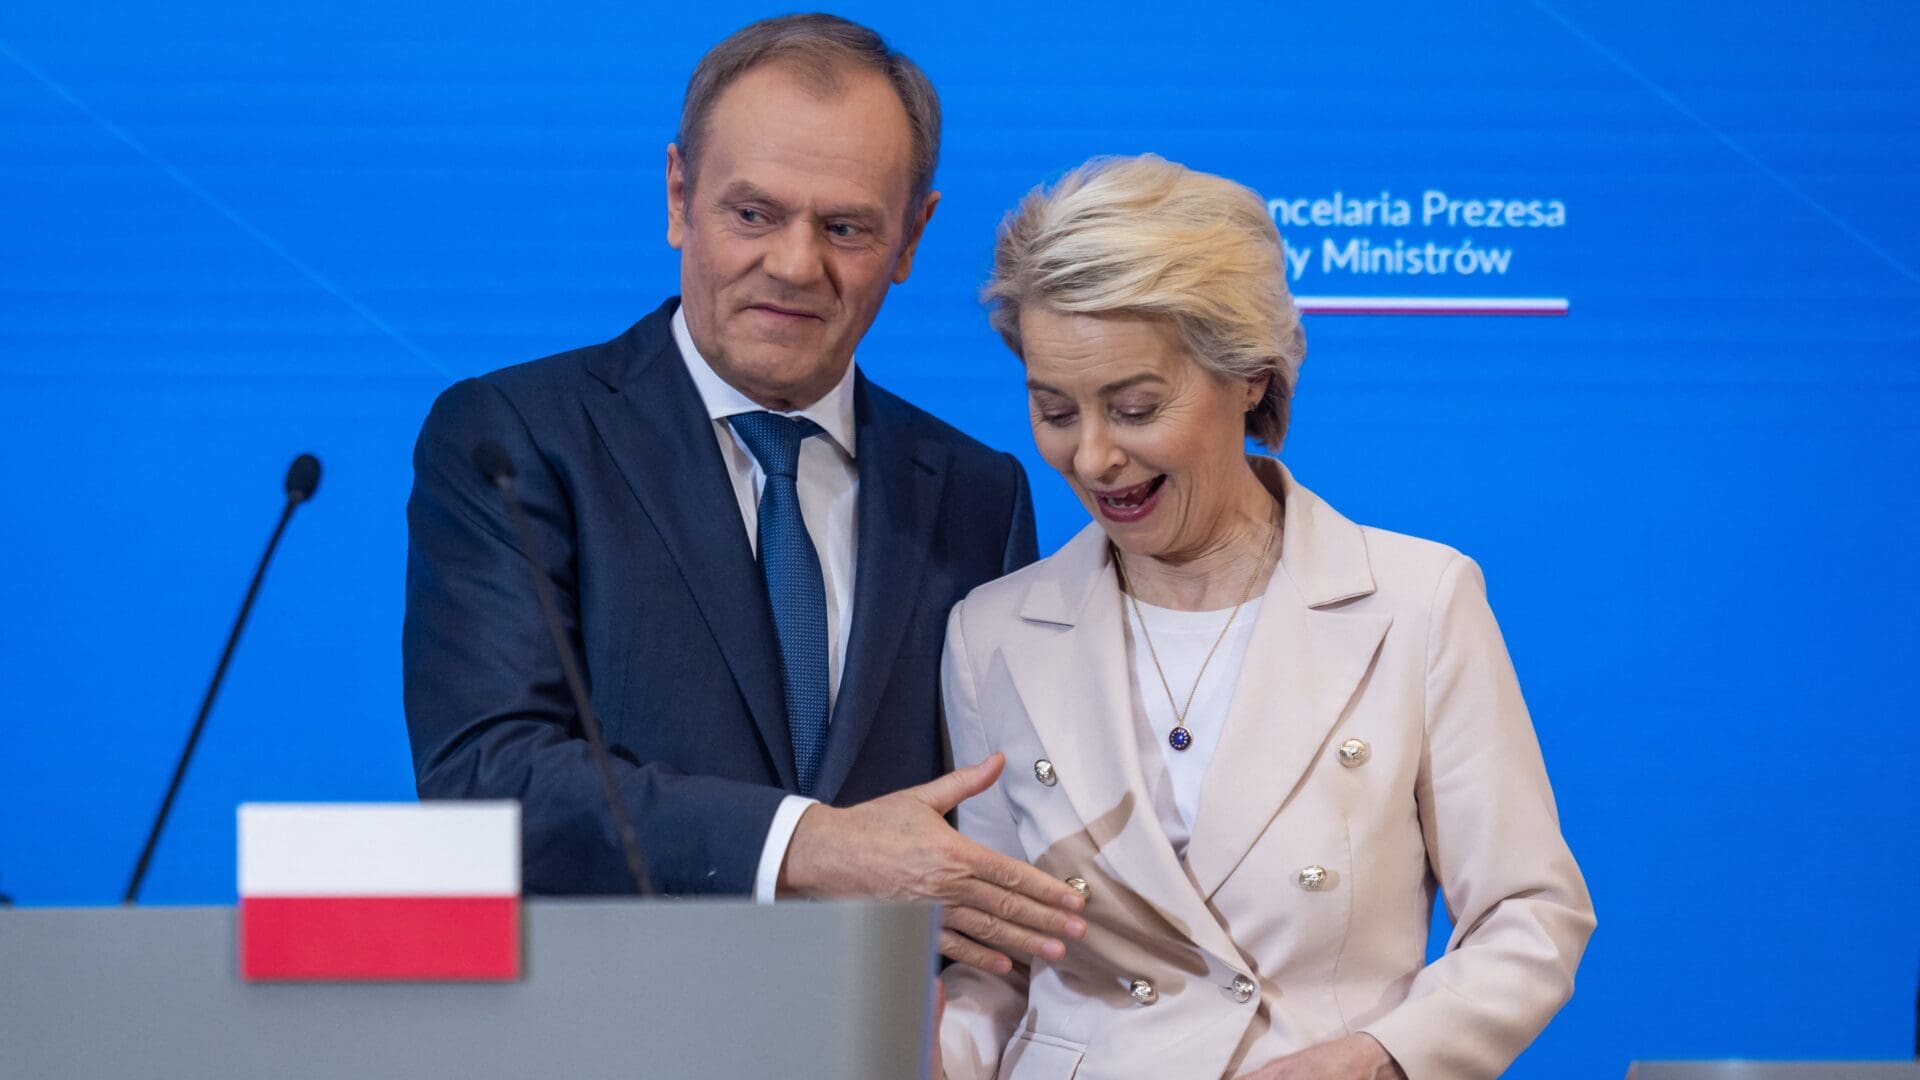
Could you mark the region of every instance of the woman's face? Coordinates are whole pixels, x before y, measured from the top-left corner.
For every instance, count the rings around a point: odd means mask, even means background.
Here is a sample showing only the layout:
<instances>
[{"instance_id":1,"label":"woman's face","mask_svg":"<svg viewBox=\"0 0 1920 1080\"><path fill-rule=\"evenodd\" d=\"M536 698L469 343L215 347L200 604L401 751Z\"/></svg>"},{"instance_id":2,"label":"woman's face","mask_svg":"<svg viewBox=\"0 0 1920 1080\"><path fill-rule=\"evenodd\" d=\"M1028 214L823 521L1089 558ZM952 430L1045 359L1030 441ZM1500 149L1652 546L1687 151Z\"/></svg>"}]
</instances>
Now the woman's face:
<instances>
[{"instance_id":1,"label":"woman's face","mask_svg":"<svg viewBox=\"0 0 1920 1080\"><path fill-rule=\"evenodd\" d=\"M1063 475L1115 544L1127 555L1185 560L1217 546L1235 526L1235 500L1245 498L1245 414L1264 394L1264 380L1222 380L1195 362L1170 321L1136 317L1065 314L1030 306L1021 311L1019 323L1027 373L1032 427L1041 456Z\"/></svg>"}]
</instances>

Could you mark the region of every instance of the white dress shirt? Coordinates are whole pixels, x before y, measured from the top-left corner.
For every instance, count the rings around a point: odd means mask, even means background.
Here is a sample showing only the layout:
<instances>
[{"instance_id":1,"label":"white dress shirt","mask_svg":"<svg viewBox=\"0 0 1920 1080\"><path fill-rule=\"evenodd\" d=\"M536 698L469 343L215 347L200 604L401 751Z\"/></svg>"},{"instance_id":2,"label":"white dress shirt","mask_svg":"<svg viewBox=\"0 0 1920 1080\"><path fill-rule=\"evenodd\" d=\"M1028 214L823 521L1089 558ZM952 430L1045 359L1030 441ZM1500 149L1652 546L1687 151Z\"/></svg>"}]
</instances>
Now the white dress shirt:
<instances>
[{"instance_id":1,"label":"white dress shirt","mask_svg":"<svg viewBox=\"0 0 1920 1080\"><path fill-rule=\"evenodd\" d=\"M1191 611L1171 609L1126 601L1128 641L1133 679L1135 732L1141 751L1139 758L1156 813L1178 856L1184 859L1200 799L1202 784L1222 735L1264 597L1250 597L1227 626L1231 610ZM1163 671L1173 698L1186 708L1184 725L1194 740L1186 751L1175 750L1168 740L1177 720L1159 671ZM1142 628L1142 615L1154 649L1149 650Z\"/></svg>"},{"instance_id":2,"label":"white dress shirt","mask_svg":"<svg viewBox=\"0 0 1920 1080\"><path fill-rule=\"evenodd\" d=\"M856 562L858 474L855 459L854 364L850 363L841 380L812 406L783 415L806 417L826 433L802 441L796 473L796 484L802 516L821 563L827 623L830 705L837 697L849 639ZM731 478L750 547L757 554L758 503L766 479L758 462L726 419L742 413L766 411L720 377L701 356L690 335L683 310L676 310L670 325L681 356L710 417L721 455ZM788 794L776 811L757 867L754 898L762 903L773 901L779 872L801 813L818 800Z\"/></svg>"}]
</instances>

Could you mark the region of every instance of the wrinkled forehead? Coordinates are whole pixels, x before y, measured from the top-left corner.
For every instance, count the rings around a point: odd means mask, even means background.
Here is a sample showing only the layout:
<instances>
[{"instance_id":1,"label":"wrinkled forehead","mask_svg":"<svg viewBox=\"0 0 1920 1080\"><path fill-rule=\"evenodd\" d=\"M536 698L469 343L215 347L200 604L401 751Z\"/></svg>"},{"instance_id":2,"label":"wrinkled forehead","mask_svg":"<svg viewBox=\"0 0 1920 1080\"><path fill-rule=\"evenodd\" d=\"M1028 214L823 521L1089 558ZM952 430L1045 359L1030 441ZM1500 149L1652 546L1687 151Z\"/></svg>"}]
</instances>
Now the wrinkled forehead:
<instances>
[{"instance_id":1,"label":"wrinkled forehead","mask_svg":"<svg viewBox=\"0 0 1920 1080\"><path fill-rule=\"evenodd\" d=\"M695 181L701 186L747 182L768 195L796 204L855 200L876 203L886 210L904 210L912 182L912 132L906 110L889 81L878 72L844 65L825 79L817 73L775 60L746 71L720 94L702 129Z\"/></svg>"},{"instance_id":2,"label":"wrinkled forehead","mask_svg":"<svg viewBox=\"0 0 1920 1080\"><path fill-rule=\"evenodd\" d=\"M1022 354L1026 364L1029 389L1062 393L1076 397L1095 396L1132 385L1177 385L1196 370L1176 329L1169 320L1133 315L1090 315L1057 312L1043 307L1027 307L1020 314Z\"/></svg>"}]
</instances>

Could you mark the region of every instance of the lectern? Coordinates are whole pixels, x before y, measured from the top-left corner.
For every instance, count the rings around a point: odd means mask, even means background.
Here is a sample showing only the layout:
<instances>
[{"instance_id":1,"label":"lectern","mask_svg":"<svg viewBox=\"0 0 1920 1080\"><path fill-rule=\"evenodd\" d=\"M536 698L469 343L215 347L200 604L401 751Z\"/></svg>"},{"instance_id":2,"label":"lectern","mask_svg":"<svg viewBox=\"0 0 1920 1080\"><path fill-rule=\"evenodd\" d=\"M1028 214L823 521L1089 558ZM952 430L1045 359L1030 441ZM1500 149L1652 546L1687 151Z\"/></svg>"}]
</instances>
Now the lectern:
<instances>
[{"instance_id":1,"label":"lectern","mask_svg":"<svg viewBox=\"0 0 1920 1080\"><path fill-rule=\"evenodd\" d=\"M0 1074L23 1077L276 1078L647 1078L760 1077L893 1080L923 1076L936 954L937 912L930 906L848 902L757 905L741 900L535 900L524 903L525 976L509 983L244 983L237 974L235 910L215 907L0 910Z\"/></svg>"}]
</instances>

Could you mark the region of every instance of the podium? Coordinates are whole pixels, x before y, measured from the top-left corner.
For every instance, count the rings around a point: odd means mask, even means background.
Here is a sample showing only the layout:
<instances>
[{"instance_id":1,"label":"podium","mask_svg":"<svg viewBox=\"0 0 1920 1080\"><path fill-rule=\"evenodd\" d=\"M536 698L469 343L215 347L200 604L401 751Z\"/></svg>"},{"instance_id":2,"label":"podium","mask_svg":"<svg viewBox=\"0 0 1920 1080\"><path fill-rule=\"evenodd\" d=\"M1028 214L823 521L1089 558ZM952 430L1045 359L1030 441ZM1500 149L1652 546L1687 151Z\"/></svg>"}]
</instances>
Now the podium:
<instances>
[{"instance_id":1,"label":"podium","mask_svg":"<svg viewBox=\"0 0 1920 1080\"><path fill-rule=\"evenodd\" d=\"M767 1076L840 1080L897 1080L924 1074L938 918L932 906L847 902L758 905L742 900L531 899L524 903L524 978L504 983L244 983L237 975L235 909L215 907L0 910L0 1073L20 1077L275 1078L565 1077L571 1080Z\"/></svg>"}]
</instances>

